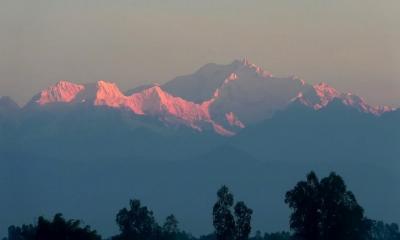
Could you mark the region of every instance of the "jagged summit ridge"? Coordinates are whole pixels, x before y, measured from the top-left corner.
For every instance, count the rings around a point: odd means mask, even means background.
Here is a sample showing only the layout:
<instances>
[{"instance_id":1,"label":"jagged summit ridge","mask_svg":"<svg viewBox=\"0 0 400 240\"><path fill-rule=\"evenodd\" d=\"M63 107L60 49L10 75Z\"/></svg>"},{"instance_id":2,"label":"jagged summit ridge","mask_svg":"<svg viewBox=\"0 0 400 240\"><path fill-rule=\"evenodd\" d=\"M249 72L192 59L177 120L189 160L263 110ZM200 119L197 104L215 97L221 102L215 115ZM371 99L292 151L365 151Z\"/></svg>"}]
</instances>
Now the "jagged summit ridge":
<instances>
[{"instance_id":1,"label":"jagged summit ridge","mask_svg":"<svg viewBox=\"0 0 400 240\"><path fill-rule=\"evenodd\" d=\"M120 90L116 84L102 80L92 84L76 84L63 80L41 91L32 101L35 105L42 106L56 103L71 104L84 104L129 110L133 113L139 115L153 116L167 124L184 125L199 131L210 129L224 135L231 135L250 124L256 123L272 117L277 112L285 109L294 102L298 102L315 110L320 110L336 99L340 100L346 106L357 109L358 111L377 115L394 109L387 107L374 107L367 104L365 100L351 93L342 93L328 84L323 82L313 85L307 83L302 79L295 76L289 77L276 77L269 72L254 64L246 58L242 60L236 60L227 65L207 64L191 75L179 77L163 85L155 84L143 85L125 93Z\"/></svg>"},{"instance_id":2,"label":"jagged summit ridge","mask_svg":"<svg viewBox=\"0 0 400 240\"><path fill-rule=\"evenodd\" d=\"M336 99L340 100L343 104L350 107L355 108L361 112L379 115L383 113L388 111L392 111L393 109L389 107L381 107L379 106L375 107L368 104L363 98L358 96L351 93L342 93L337 90L325 82L321 82L312 86L312 91L308 90L298 93L300 94L294 99L299 101L303 104L318 110L323 108Z\"/></svg>"},{"instance_id":3,"label":"jagged summit ridge","mask_svg":"<svg viewBox=\"0 0 400 240\"><path fill-rule=\"evenodd\" d=\"M213 121L205 105L197 104L178 97L173 96L163 90L158 84L127 96L118 87L115 83L108 82L101 80L93 84L76 84L63 80L44 90L38 95L38 99L33 99L33 102L40 106L62 103L67 104L89 104L95 106L103 106L113 108L127 109L138 115L154 116L168 124L180 124L188 126L198 131L202 131L206 128L210 128L222 135L232 135L233 133Z\"/></svg>"}]
</instances>

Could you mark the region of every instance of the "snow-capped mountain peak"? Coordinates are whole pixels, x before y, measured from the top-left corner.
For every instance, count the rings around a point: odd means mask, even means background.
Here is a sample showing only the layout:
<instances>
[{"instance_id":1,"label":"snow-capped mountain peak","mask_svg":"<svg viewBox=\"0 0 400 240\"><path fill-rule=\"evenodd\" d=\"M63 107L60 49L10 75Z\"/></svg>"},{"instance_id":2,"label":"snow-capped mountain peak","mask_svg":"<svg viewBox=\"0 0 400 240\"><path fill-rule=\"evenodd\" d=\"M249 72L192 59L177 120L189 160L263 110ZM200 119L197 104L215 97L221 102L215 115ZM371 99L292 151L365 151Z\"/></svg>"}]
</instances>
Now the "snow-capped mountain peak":
<instances>
[{"instance_id":1,"label":"snow-capped mountain peak","mask_svg":"<svg viewBox=\"0 0 400 240\"><path fill-rule=\"evenodd\" d=\"M73 83L63 80L62 80L57 83L40 92L38 98L35 102L40 105L44 105L55 102L69 102L73 101L78 93L82 91L85 87L82 85Z\"/></svg>"},{"instance_id":2,"label":"snow-capped mountain peak","mask_svg":"<svg viewBox=\"0 0 400 240\"><path fill-rule=\"evenodd\" d=\"M319 97L327 99L332 99L339 96L340 94L337 90L328 84L324 82L323 82L313 85L313 87Z\"/></svg>"},{"instance_id":3,"label":"snow-capped mountain peak","mask_svg":"<svg viewBox=\"0 0 400 240\"><path fill-rule=\"evenodd\" d=\"M293 100L299 100L303 104L318 110L323 108L336 99L340 100L346 106L354 108L362 112L378 115L388 111L392 111L394 109L387 107L375 107L368 104L363 98L358 96L351 93L342 93L337 90L328 84L323 82L311 86L313 88L307 88L303 91L299 93L297 97Z\"/></svg>"},{"instance_id":4,"label":"snow-capped mountain peak","mask_svg":"<svg viewBox=\"0 0 400 240\"><path fill-rule=\"evenodd\" d=\"M110 107L119 107L124 104L126 98L122 92L119 89L115 83L107 82L103 80L101 80L96 83L96 93L95 98L93 101L94 105L99 106L104 105Z\"/></svg>"},{"instance_id":5,"label":"snow-capped mountain peak","mask_svg":"<svg viewBox=\"0 0 400 240\"><path fill-rule=\"evenodd\" d=\"M263 69L257 65L249 61L249 60L246 56L245 58L241 60L239 60L235 61L240 63L240 67L234 72L247 71L254 72L265 78L272 77L274 76L269 72Z\"/></svg>"},{"instance_id":6,"label":"snow-capped mountain peak","mask_svg":"<svg viewBox=\"0 0 400 240\"><path fill-rule=\"evenodd\" d=\"M322 108L324 107L334 99L340 97L341 93L334 88L328 84L324 82L322 82L312 86L318 99L317 103L313 104L313 108L317 110Z\"/></svg>"}]
</instances>

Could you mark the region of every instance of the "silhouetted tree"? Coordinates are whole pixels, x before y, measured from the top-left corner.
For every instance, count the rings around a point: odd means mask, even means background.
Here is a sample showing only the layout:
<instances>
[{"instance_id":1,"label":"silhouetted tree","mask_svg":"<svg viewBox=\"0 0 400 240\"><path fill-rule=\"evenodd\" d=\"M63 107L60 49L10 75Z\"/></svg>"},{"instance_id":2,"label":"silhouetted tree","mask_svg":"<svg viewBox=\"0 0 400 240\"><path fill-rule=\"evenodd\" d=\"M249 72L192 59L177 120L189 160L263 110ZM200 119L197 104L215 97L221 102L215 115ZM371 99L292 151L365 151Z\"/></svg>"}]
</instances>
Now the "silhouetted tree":
<instances>
[{"instance_id":1,"label":"silhouetted tree","mask_svg":"<svg viewBox=\"0 0 400 240\"><path fill-rule=\"evenodd\" d=\"M322 239L331 240L335 240L340 239L344 240L348 239L350 240L365 239L368 233L368 223L364 215L364 210L358 203L353 193L347 190L346 186L342 178L338 175L332 172L329 176L321 180L320 185L321 231Z\"/></svg>"},{"instance_id":2,"label":"silhouetted tree","mask_svg":"<svg viewBox=\"0 0 400 240\"><path fill-rule=\"evenodd\" d=\"M174 215L168 215L163 226L163 232L169 234L175 234L179 232L178 223L178 221Z\"/></svg>"},{"instance_id":3,"label":"silhouetted tree","mask_svg":"<svg viewBox=\"0 0 400 240\"><path fill-rule=\"evenodd\" d=\"M247 240L251 231L251 216L253 212L252 209L248 208L244 202L237 202L234 208L235 217L232 213L232 207L234 204L234 199L233 195L226 186L222 186L217 193L218 198L213 208L213 222L215 229L215 236L217 240Z\"/></svg>"},{"instance_id":4,"label":"silhouetted tree","mask_svg":"<svg viewBox=\"0 0 400 240\"><path fill-rule=\"evenodd\" d=\"M91 230L89 226L80 227L81 223L79 220L65 220L62 216L62 214L56 214L51 222L40 216L36 225L24 225L21 227L10 226L8 230L8 240L55 240L53 239L62 240L68 240L72 239L77 240L100 240L101 238L95 231Z\"/></svg>"},{"instance_id":5,"label":"silhouetted tree","mask_svg":"<svg viewBox=\"0 0 400 240\"><path fill-rule=\"evenodd\" d=\"M264 236L264 240L290 240L291 238L291 236L289 232L278 232L274 233L266 233Z\"/></svg>"},{"instance_id":6,"label":"silhouetted tree","mask_svg":"<svg viewBox=\"0 0 400 240\"><path fill-rule=\"evenodd\" d=\"M169 215L166 219L162 229L163 239L168 240L176 240L180 234L180 231L178 227L178 221L175 217L174 215Z\"/></svg>"},{"instance_id":7,"label":"silhouetted tree","mask_svg":"<svg viewBox=\"0 0 400 240\"><path fill-rule=\"evenodd\" d=\"M202 235L197 239L200 240L216 240L216 236L215 233L211 233L211 234L206 235Z\"/></svg>"},{"instance_id":8,"label":"silhouetted tree","mask_svg":"<svg viewBox=\"0 0 400 240\"><path fill-rule=\"evenodd\" d=\"M32 225L23 225L20 227L14 226L10 226L8 229L8 238L5 239L12 240L22 240L35 239L36 237L36 227Z\"/></svg>"},{"instance_id":9,"label":"silhouetted tree","mask_svg":"<svg viewBox=\"0 0 400 240\"><path fill-rule=\"evenodd\" d=\"M178 225L178 221L174 215L169 215L166 219L162 229L162 234L161 239L164 240L195 240L195 238L191 235L185 232L180 230Z\"/></svg>"},{"instance_id":10,"label":"silhouetted tree","mask_svg":"<svg viewBox=\"0 0 400 240\"><path fill-rule=\"evenodd\" d=\"M252 238L255 240L262 240L263 239L262 234L260 230L257 230L254 237Z\"/></svg>"},{"instance_id":11,"label":"silhouetted tree","mask_svg":"<svg viewBox=\"0 0 400 240\"><path fill-rule=\"evenodd\" d=\"M217 240L233 240L235 235L235 224L234 217L231 212L231 209L233 205L234 201L233 195L229 191L228 187L222 186L217 193L218 199L213 208L213 224L215 229L215 233Z\"/></svg>"},{"instance_id":12,"label":"silhouetted tree","mask_svg":"<svg viewBox=\"0 0 400 240\"><path fill-rule=\"evenodd\" d=\"M235 240L247 240L251 231L251 216L253 212L252 209L248 208L244 202L240 201L241 202L237 202L234 208L236 220Z\"/></svg>"},{"instance_id":13,"label":"silhouetted tree","mask_svg":"<svg viewBox=\"0 0 400 240\"><path fill-rule=\"evenodd\" d=\"M154 219L153 212L149 210L146 206L141 206L140 200L130 200L129 209L125 208L121 209L117 214L116 221L120 229L121 233L117 236L113 237L113 239L118 240L147 240L156 239L160 238L161 233L161 229Z\"/></svg>"},{"instance_id":14,"label":"silhouetted tree","mask_svg":"<svg viewBox=\"0 0 400 240\"><path fill-rule=\"evenodd\" d=\"M320 208L319 185L319 181L315 173L312 172L307 175L307 180L299 182L294 189L286 193L285 203L289 204L289 207L294 210L290 218L290 226L295 232L295 237L304 240L316 240L320 239L320 231L319 227L321 216Z\"/></svg>"},{"instance_id":15,"label":"silhouetted tree","mask_svg":"<svg viewBox=\"0 0 400 240\"><path fill-rule=\"evenodd\" d=\"M369 235L369 240L400 240L400 234L399 227L398 225L394 223L390 224L387 224L381 221L378 221L370 220L371 227Z\"/></svg>"},{"instance_id":16,"label":"silhouetted tree","mask_svg":"<svg viewBox=\"0 0 400 240\"><path fill-rule=\"evenodd\" d=\"M357 202L355 197L352 192L348 191L342 178L333 172L327 177L319 181L314 172L308 174L306 181L300 181L292 190L287 192L285 201L293 211L290 218L290 226L294 231L294 235L296 239L307 240L316 240L320 239L329 240L352 240L365 239L369 230L369 226L364 216L363 209Z\"/></svg>"}]
</instances>

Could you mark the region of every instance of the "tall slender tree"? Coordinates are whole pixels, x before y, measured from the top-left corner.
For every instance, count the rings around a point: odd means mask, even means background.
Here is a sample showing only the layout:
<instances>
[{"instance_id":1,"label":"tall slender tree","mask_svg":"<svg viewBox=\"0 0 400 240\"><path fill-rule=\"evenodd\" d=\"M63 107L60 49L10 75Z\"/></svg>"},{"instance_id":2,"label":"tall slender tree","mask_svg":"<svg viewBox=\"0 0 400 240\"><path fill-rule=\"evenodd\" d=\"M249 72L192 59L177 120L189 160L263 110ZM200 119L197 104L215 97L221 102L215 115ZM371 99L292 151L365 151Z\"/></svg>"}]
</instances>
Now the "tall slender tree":
<instances>
[{"instance_id":1,"label":"tall slender tree","mask_svg":"<svg viewBox=\"0 0 400 240\"><path fill-rule=\"evenodd\" d=\"M234 199L233 195L226 186L222 186L217 193L218 198L213 208L213 222L215 229L215 235L218 240L247 240L251 231L251 216L253 212L252 209L248 208L245 203L241 201L236 203L234 209L232 209L234 204ZM234 215L233 215L232 211L234 211Z\"/></svg>"},{"instance_id":2,"label":"tall slender tree","mask_svg":"<svg viewBox=\"0 0 400 240\"><path fill-rule=\"evenodd\" d=\"M237 202L234 208L235 215L236 219L236 224L235 239L238 240L247 240L249 239L249 235L251 231L251 218L253 211L252 209L248 208L244 202L240 201L241 202Z\"/></svg>"},{"instance_id":3,"label":"tall slender tree","mask_svg":"<svg viewBox=\"0 0 400 240\"><path fill-rule=\"evenodd\" d=\"M217 240L233 240L235 236L235 224L234 217L231 211L234 201L233 195L226 186L222 186L217 193L218 199L213 208L213 224L215 228L215 233Z\"/></svg>"},{"instance_id":4,"label":"tall slender tree","mask_svg":"<svg viewBox=\"0 0 400 240\"><path fill-rule=\"evenodd\" d=\"M319 180L314 172L310 172L307 176L306 181L301 181L290 191L286 193L286 197L285 201L293 211L290 218L290 227L294 230L294 234L296 238L303 240L316 240L320 239L320 229L319 231L321 214L320 209L319 184Z\"/></svg>"}]
</instances>

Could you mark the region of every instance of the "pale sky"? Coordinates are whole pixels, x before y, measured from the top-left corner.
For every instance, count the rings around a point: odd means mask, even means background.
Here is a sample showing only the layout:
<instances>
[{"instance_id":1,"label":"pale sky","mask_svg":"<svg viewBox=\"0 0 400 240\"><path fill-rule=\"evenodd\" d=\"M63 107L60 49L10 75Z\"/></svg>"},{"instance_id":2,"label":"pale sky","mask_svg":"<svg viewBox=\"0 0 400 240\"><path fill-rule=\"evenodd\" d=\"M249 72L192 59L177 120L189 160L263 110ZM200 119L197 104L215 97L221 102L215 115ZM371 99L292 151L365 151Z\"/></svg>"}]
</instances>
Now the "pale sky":
<instances>
[{"instance_id":1,"label":"pale sky","mask_svg":"<svg viewBox=\"0 0 400 240\"><path fill-rule=\"evenodd\" d=\"M296 75L311 83L324 81L345 92L354 92L373 104L384 104L400 106L400 1L395 0L193 0L5 0L0 0L0 95L9 95L21 105L42 89L62 79L80 83L92 82L102 79L115 82L125 91L140 84L154 82L163 83L177 76L190 73L209 62L228 63L238 58L248 57L250 61L277 75Z\"/></svg>"}]
</instances>

